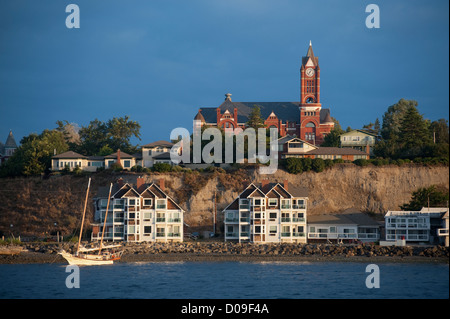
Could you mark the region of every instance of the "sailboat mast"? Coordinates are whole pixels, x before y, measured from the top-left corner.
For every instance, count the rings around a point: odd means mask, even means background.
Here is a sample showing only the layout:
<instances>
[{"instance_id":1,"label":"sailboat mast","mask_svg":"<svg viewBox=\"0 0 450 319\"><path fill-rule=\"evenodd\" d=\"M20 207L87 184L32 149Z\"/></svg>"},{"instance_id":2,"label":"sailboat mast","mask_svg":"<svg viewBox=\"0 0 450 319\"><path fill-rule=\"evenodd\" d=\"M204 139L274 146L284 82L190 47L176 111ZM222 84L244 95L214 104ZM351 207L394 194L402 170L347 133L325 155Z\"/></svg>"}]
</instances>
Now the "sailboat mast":
<instances>
[{"instance_id":1,"label":"sailboat mast","mask_svg":"<svg viewBox=\"0 0 450 319\"><path fill-rule=\"evenodd\" d=\"M88 198L89 190L90 188L91 178L89 178L85 201L83 213L81 226L79 238L77 249L77 256L79 251L79 250L81 242L82 235L84 223L86 210Z\"/></svg>"},{"instance_id":2,"label":"sailboat mast","mask_svg":"<svg viewBox=\"0 0 450 319\"><path fill-rule=\"evenodd\" d=\"M98 253L100 256L101 252L104 235L105 230L106 226L106 223L109 207L111 195L112 187L113 184L111 182L110 187L108 198L107 206L105 214L104 223L102 231L101 242L100 241L99 253Z\"/></svg>"}]
</instances>

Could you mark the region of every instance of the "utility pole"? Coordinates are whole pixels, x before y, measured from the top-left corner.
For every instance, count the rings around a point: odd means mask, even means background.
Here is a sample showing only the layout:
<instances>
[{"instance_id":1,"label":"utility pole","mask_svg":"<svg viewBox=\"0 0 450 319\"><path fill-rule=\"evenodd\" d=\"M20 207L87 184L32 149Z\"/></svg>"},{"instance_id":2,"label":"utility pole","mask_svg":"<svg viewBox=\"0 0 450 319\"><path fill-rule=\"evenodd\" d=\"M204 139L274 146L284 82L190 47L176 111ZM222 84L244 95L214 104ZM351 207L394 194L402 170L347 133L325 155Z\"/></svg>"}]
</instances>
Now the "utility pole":
<instances>
[{"instance_id":1,"label":"utility pole","mask_svg":"<svg viewBox=\"0 0 450 319\"><path fill-rule=\"evenodd\" d=\"M213 204L214 202L213 219L213 232L215 236L216 232L216 189L214 192L214 199Z\"/></svg>"}]
</instances>

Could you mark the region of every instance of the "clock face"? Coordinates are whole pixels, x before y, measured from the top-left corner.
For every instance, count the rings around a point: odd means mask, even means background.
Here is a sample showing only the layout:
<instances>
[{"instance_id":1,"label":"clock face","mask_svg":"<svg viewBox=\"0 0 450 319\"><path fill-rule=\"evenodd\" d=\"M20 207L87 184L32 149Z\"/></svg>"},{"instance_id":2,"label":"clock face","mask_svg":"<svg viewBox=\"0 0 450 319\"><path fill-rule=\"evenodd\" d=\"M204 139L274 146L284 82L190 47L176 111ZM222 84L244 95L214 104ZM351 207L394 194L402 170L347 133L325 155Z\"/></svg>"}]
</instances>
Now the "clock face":
<instances>
[{"instance_id":1,"label":"clock face","mask_svg":"<svg viewBox=\"0 0 450 319\"><path fill-rule=\"evenodd\" d=\"M314 69L310 68L309 67L306 71L306 75L310 77L311 77L313 76L315 72Z\"/></svg>"}]
</instances>

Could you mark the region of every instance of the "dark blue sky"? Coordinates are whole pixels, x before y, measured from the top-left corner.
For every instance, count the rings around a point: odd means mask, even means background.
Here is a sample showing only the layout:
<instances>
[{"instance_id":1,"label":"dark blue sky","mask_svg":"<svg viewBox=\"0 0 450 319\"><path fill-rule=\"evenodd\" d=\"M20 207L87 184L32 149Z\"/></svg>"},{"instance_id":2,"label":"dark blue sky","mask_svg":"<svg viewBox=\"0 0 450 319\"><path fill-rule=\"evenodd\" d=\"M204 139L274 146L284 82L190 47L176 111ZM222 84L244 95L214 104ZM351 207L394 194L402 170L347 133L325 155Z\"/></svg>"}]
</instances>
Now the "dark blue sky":
<instances>
[{"instance_id":1,"label":"dark blue sky","mask_svg":"<svg viewBox=\"0 0 450 319\"><path fill-rule=\"evenodd\" d=\"M391 0L387 1L335 0L300 1L296 0L163 0L157 1L43 0L1 0L0 5L0 140L4 143L11 128L18 141L30 133L56 127L56 120L65 120L83 125L96 118L105 121L113 117L128 115L141 124L142 141L132 141L141 144L168 138L172 128L179 127L192 128L192 120L199 107L215 107L222 103L225 93L230 92L234 101L299 101L299 66L311 40L321 67L321 106L331 108L331 115L339 120L342 127L358 128L382 116L388 107L402 98L418 100L420 113L430 120L449 117L449 2L445 0ZM376 2L381 12L381 29L369 29L365 27L366 5ZM67 29L65 7L71 3L79 5L81 13L81 29Z\"/></svg>"}]
</instances>

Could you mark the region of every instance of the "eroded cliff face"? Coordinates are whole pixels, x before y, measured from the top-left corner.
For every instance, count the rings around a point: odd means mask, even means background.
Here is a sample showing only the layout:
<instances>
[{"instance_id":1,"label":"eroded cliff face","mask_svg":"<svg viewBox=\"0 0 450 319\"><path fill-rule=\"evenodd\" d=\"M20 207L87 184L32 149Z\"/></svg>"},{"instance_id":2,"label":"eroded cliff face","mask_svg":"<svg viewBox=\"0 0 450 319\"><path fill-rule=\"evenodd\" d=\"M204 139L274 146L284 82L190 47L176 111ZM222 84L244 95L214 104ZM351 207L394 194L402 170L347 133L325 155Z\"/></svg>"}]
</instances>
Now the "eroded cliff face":
<instances>
[{"instance_id":1,"label":"eroded cliff face","mask_svg":"<svg viewBox=\"0 0 450 319\"><path fill-rule=\"evenodd\" d=\"M449 168L444 166L429 167L413 165L375 167L371 165L364 167L360 167L353 164L337 164L321 173L309 172L293 175L279 169L274 175L260 175L257 170L241 170L231 173L216 172L212 173L175 173L143 175L147 182L158 182L163 178L165 182L166 192L185 209L185 222L193 227L204 226L205 230L212 230L214 206L214 193L216 192L216 204L218 228L223 220L222 210L236 198L243 190L246 182L260 182L264 179L282 183L286 180L295 185L303 186L309 189L308 214L338 213L346 211L359 211L376 213L381 217L389 210L398 210L399 206L410 201L412 192L421 187L427 187L431 185L442 185L449 189ZM11 232L15 234L43 236L53 231L55 223L65 234L74 232L79 225L88 177L59 176L44 180L37 178L2 179L2 191L0 195L0 233L9 236ZM89 200L89 204L95 196L99 186L105 186L121 177L127 182L135 183L139 175L131 173L121 174L104 173L92 175L92 184ZM87 212L87 226L92 221L94 207L90 203Z\"/></svg>"},{"instance_id":2,"label":"eroded cliff face","mask_svg":"<svg viewBox=\"0 0 450 319\"><path fill-rule=\"evenodd\" d=\"M412 192L419 188L434 185L443 185L449 188L449 168L442 166L435 167L413 166L393 166L377 167L373 166L361 167L350 164L340 164L320 173L308 172L297 175L293 175L281 170L272 175L260 175L257 170L248 173L248 181L259 182L267 178L272 182L282 182L286 180L295 185L300 185L309 188L309 199L308 214L340 213L346 211L354 211L373 212L382 216L389 210L399 210L399 206L410 201ZM194 224L211 221L212 216L214 191L218 193L217 207L218 217L222 221L221 211L243 190L243 186L232 188L223 187L217 176L210 179L198 193L191 195L185 205L187 211L185 220ZM233 179L233 174L227 174L229 179Z\"/></svg>"}]
</instances>

